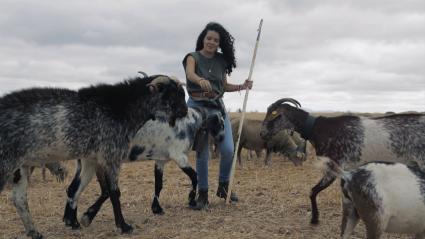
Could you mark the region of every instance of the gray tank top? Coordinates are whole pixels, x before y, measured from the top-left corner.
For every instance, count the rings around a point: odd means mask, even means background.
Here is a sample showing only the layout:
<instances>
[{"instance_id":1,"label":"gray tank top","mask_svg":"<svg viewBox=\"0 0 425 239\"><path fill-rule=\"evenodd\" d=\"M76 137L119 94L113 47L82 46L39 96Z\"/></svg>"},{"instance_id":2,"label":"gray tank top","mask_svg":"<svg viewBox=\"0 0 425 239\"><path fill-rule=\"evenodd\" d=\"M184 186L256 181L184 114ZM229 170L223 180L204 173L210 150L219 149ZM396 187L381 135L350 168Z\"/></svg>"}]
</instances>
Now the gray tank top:
<instances>
[{"instance_id":1,"label":"gray tank top","mask_svg":"<svg viewBox=\"0 0 425 239\"><path fill-rule=\"evenodd\" d=\"M183 61L184 70L186 67L186 59L190 54L195 60L195 73L199 76L209 81L212 87L213 91L220 95L222 97L224 90L224 85L226 62L222 54L223 53L218 53L212 58L208 58L204 56L198 51L192 52L186 55ZM201 87L197 84L192 82L186 78L187 88L188 92L202 92Z\"/></svg>"}]
</instances>

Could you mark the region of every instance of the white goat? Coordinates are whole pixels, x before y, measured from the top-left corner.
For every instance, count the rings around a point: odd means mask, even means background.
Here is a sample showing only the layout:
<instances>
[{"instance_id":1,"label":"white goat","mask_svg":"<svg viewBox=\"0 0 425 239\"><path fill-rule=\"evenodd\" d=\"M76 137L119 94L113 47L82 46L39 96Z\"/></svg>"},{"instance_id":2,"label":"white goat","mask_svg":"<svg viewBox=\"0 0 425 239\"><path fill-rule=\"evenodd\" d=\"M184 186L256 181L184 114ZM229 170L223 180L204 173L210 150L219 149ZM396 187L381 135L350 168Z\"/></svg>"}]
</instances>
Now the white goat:
<instances>
[{"instance_id":1,"label":"white goat","mask_svg":"<svg viewBox=\"0 0 425 239\"><path fill-rule=\"evenodd\" d=\"M416 164L406 165L401 163L381 162L370 162L352 171L344 171L332 161L328 162L329 167L341 177L341 182L343 210L343 214L341 226L341 235L343 239L349 239L360 218L364 222L366 229L368 239L379 239L384 232L404 234L414 234L416 239L425 239L425 174Z\"/></svg>"}]
</instances>

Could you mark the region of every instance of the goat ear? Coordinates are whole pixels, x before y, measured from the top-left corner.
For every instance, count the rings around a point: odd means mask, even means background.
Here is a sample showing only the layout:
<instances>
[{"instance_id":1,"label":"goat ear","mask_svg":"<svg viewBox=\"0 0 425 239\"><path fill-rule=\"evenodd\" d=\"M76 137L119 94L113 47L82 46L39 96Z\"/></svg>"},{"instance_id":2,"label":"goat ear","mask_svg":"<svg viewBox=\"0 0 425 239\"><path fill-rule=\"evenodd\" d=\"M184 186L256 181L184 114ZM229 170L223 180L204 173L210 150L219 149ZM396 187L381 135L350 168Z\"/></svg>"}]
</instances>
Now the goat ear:
<instances>
[{"instance_id":1,"label":"goat ear","mask_svg":"<svg viewBox=\"0 0 425 239\"><path fill-rule=\"evenodd\" d=\"M156 93L157 91L156 87L153 85L149 85L148 87L150 92L152 93Z\"/></svg>"},{"instance_id":2,"label":"goat ear","mask_svg":"<svg viewBox=\"0 0 425 239\"><path fill-rule=\"evenodd\" d=\"M160 92L162 87L160 86L163 86L159 83L155 84L150 83L146 85L148 86L150 92L154 94L155 93L156 93Z\"/></svg>"}]
</instances>

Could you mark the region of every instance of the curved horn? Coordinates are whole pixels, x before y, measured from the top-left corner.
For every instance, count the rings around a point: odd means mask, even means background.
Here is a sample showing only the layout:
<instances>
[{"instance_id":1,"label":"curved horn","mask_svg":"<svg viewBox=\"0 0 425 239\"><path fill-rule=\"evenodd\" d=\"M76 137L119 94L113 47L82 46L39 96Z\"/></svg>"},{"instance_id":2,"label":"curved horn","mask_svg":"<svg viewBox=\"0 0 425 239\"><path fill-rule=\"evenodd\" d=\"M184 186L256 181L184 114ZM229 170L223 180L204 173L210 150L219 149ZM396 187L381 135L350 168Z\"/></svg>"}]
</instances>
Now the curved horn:
<instances>
[{"instance_id":1,"label":"curved horn","mask_svg":"<svg viewBox=\"0 0 425 239\"><path fill-rule=\"evenodd\" d=\"M149 84L155 85L161 83L162 83L166 84L170 82L170 78L166 76L162 75L155 77Z\"/></svg>"},{"instance_id":2,"label":"curved horn","mask_svg":"<svg viewBox=\"0 0 425 239\"><path fill-rule=\"evenodd\" d=\"M178 87L182 86L186 86L186 84L182 82L175 76L169 76L169 78L177 83Z\"/></svg>"},{"instance_id":3,"label":"curved horn","mask_svg":"<svg viewBox=\"0 0 425 239\"><path fill-rule=\"evenodd\" d=\"M139 74L143 75L144 78L147 78L148 76L145 72L141 71L138 71Z\"/></svg>"},{"instance_id":4,"label":"curved horn","mask_svg":"<svg viewBox=\"0 0 425 239\"><path fill-rule=\"evenodd\" d=\"M176 82L179 87L182 83L183 82L179 82L181 81L175 76L169 76L169 77L172 81Z\"/></svg>"},{"instance_id":5,"label":"curved horn","mask_svg":"<svg viewBox=\"0 0 425 239\"><path fill-rule=\"evenodd\" d=\"M271 107L276 107L281 104L287 102L294 104L297 108L301 107L301 104L296 100L292 98L283 98L276 101L276 102L271 105Z\"/></svg>"},{"instance_id":6,"label":"curved horn","mask_svg":"<svg viewBox=\"0 0 425 239\"><path fill-rule=\"evenodd\" d=\"M176 76L169 76L170 79L177 82L181 82L179 80Z\"/></svg>"}]
</instances>

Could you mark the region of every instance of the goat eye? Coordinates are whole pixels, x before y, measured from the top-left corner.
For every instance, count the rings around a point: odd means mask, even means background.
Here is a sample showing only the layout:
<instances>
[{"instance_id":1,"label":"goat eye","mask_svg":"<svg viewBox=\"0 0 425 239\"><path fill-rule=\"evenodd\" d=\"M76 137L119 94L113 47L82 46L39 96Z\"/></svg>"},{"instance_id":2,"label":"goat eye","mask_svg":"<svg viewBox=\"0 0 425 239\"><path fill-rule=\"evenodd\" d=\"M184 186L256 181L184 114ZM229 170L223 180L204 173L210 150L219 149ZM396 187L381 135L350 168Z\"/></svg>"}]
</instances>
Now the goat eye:
<instances>
[{"instance_id":1,"label":"goat eye","mask_svg":"<svg viewBox=\"0 0 425 239\"><path fill-rule=\"evenodd\" d=\"M273 111L267 116L269 117L267 117L269 121L273 121L281 116L282 115L277 112L278 111Z\"/></svg>"}]
</instances>

